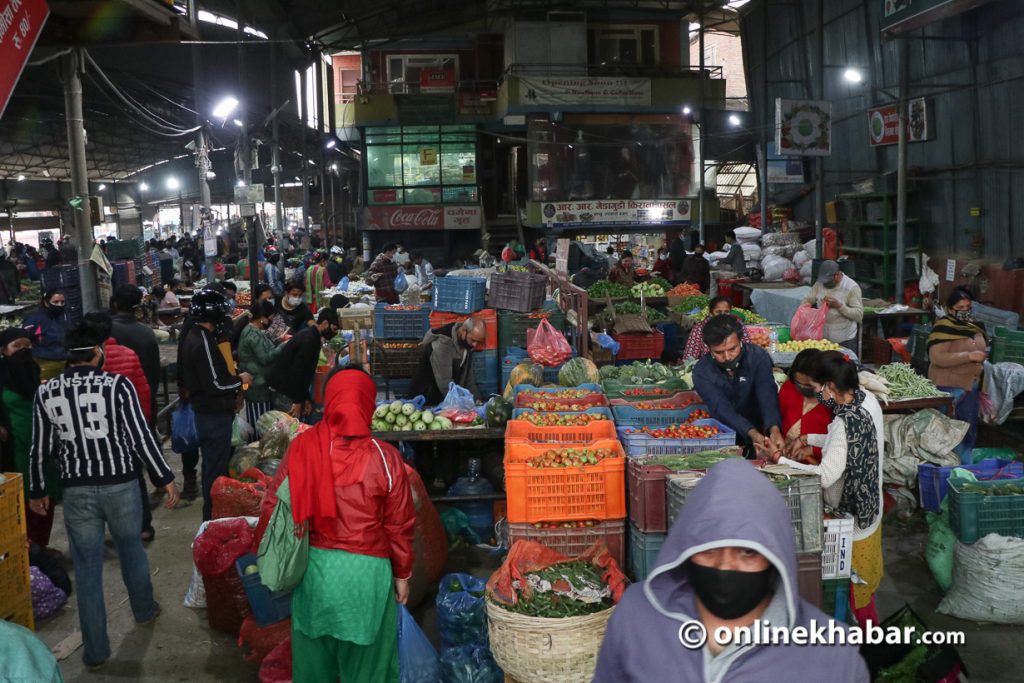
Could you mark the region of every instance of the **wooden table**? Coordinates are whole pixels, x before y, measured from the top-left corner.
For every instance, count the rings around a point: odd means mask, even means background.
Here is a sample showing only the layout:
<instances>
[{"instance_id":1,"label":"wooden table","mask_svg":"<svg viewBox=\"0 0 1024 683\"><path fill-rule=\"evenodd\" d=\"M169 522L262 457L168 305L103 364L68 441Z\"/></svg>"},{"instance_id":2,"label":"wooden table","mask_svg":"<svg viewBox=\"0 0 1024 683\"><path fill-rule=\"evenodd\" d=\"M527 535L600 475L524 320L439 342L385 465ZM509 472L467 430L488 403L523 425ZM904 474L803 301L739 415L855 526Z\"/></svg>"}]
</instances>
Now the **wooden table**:
<instances>
[{"instance_id":1,"label":"wooden table","mask_svg":"<svg viewBox=\"0 0 1024 683\"><path fill-rule=\"evenodd\" d=\"M906 412L914 412L925 409L932 408L946 413L947 417L954 417L954 409L952 396L910 399L895 401L891 401L888 403L880 403L883 412L888 414Z\"/></svg>"}]
</instances>

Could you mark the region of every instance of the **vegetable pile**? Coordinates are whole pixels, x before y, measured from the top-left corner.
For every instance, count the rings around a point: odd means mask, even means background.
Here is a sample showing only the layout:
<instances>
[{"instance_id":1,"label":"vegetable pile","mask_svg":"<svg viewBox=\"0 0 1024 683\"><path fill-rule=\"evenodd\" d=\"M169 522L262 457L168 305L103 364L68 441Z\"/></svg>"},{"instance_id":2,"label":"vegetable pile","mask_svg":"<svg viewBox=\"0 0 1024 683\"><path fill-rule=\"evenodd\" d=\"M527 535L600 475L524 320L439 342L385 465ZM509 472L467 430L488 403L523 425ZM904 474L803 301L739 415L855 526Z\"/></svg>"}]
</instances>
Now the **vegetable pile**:
<instances>
[{"instance_id":1,"label":"vegetable pile","mask_svg":"<svg viewBox=\"0 0 1024 683\"><path fill-rule=\"evenodd\" d=\"M415 305L411 305L394 304L390 305L386 305L383 310L392 311L417 311L421 310L421 306Z\"/></svg>"},{"instance_id":2,"label":"vegetable pile","mask_svg":"<svg viewBox=\"0 0 1024 683\"><path fill-rule=\"evenodd\" d=\"M877 374L877 378L884 381L888 389L888 398L894 400L917 398L944 397L949 394L937 390L934 384L926 378L918 374L908 363L893 363L879 367Z\"/></svg>"},{"instance_id":3,"label":"vegetable pile","mask_svg":"<svg viewBox=\"0 0 1024 683\"><path fill-rule=\"evenodd\" d=\"M538 529L560 529L589 528L597 525L601 522L594 520L587 520L585 521L546 522L538 522L531 525Z\"/></svg>"},{"instance_id":4,"label":"vegetable pile","mask_svg":"<svg viewBox=\"0 0 1024 683\"><path fill-rule=\"evenodd\" d=\"M688 398L680 401L673 401L666 399L632 402L628 405L639 410L676 410L687 407L695 402L696 399ZM694 411L697 412L704 412L702 411Z\"/></svg>"},{"instance_id":5,"label":"vegetable pile","mask_svg":"<svg viewBox=\"0 0 1024 683\"><path fill-rule=\"evenodd\" d=\"M552 565L523 575L529 587L520 586L518 579L512 583L518 591L528 588L513 605L499 605L507 610L527 616L551 618L577 617L600 612L612 606L611 592L602 578L601 570L591 563L577 560Z\"/></svg>"},{"instance_id":6,"label":"vegetable pile","mask_svg":"<svg viewBox=\"0 0 1024 683\"><path fill-rule=\"evenodd\" d=\"M598 413L586 413L564 414L545 412L530 412L521 417L535 426L551 427L580 426L586 426L595 421L606 421L610 419L604 414Z\"/></svg>"},{"instance_id":7,"label":"vegetable pile","mask_svg":"<svg viewBox=\"0 0 1024 683\"><path fill-rule=\"evenodd\" d=\"M627 434L643 434L652 438L665 439L705 439L715 436L720 433L719 429L712 425L677 424L671 426L653 429L649 427L635 428L628 428L624 430Z\"/></svg>"},{"instance_id":8,"label":"vegetable pile","mask_svg":"<svg viewBox=\"0 0 1024 683\"><path fill-rule=\"evenodd\" d=\"M698 297L703 296L698 285L690 283L682 283L674 287L667 292L667 296L680 297ZM705 297L704 307L707 303L706 298Z\"/></svg>"},{"instance_id":9,"label":"vegetable pile","mask_svg":"<svg viewBox=\"0 0 1024 683\"><path fill-rule=\"evenodd\" d=\"M542 454L529 459L527 463L530 467L541 468L563 468L595 465L602 460L619 457L616 451L608 448L592 449L586 448L580 449L568 448L549 449Z\"/></svg>"},{"instance_id":10,"label":"vegetable pile","mask_svg":"<svg viewBox=\"0 0 1024 683\"><path fill-rule=\"evenodd\" d=\"M966 493L976 493L989 496L1001 496L1020 495L1024 494L1024 485L1021 484L1021 480L1008 480L1008 481L996 483L990 486L982 486L975 482L965 481L958 481L956 487L959 492Z\"/></svg>"},{"instance_id":11,"label":"vegetable pile","mask_svg":"<svg viewBox=\"0 0 1024 683\"><path fill-rule=\"evenodd\" d=\"M607 280L601 280L591 285L587 290L588 298L599 300L603 300L606 298L626 298L630 296L630 288L626 286L611 282Z\"/></svg>"},{"instance_id":12,"label":"vegetable pile","mask_svg":"<svg viewBox=\"0 0 1024 683\"><path fill-rule=\"evenodd\" d=\"M518 392L517 396L527 400L565 399L584 398L593 395L592 390L582 389L571 389L568 388L551 391L530 391L526 390Z\"/></svg>"},{"instance_id":13,"label":"vegetable pile","mask_svg":"<svg viewBox=\"0 0 1024 683\"><path fill-rule=\"evenodd\" d=\"M604 366L600 368L600 375L602 380L614 380L625 383L634 384L649 384L677 377L670 368L658 362L648 360L646 361L636 361L629 365L617 366Z\"/></svg>"},{"instance_id":14,"label":"vegetable pile","mask_svg":"<svg viewBox=\"0 0 1024 683\"><path fill-rule=\"evenodd\" d=\"M667 389L653 388L636 388L632 389L627 389L623 391L623 395L632 396L668 396L674 393L674 392Z\"/></svg>"},{"instance_id":15,"label":"vegetable pile","mask_svg":"<svg viewBox=\"0 0 1024 683\"><path fill-rule=\"evenodd\" d=\"M633 285L630 289L631 295L638 298L642 296L649 297L660 297L665 296L665 289L659 284L651 282L645 282Z\"/></svg>"},{"instance_id":16,"label":"vegetable pile","mask_svg":"<svg viewBox=\"0 0 1024 683\"><path fill-rule=\"evenodd\" d=\"M371 426L372 431L415 431L451 429L453 424L449 418L442 416L435 416L430 410L419 410L414 403L397 400L390 403L384 403L377 407L373 415Z\"/></svg>"},{"instance_id":17,"label":"vegetable pile","mask_svg":"<svg viewBox=\"0 0 1024 683\"><path fill-rule=\"evenodd\" d=\"M659 465L675 471L698 470L706 470L725 459L738 458L740 455L711 450L691 454L649 457L643 459L643 465Z\"/></svg>"},{"instance_id":18,"label":"vegetable pile","mask_svg":"<svg viewBox=\"0 0 1024 683\"><path fill-rule=\"evenodd\" d=\"M769 321L765 318L755 313L741 308L733 307L730 313L746 323L755 324L764 324ZM696 322L702 321L708 317L709 312L706 307L690 317Z\"/></svg>"},{"instance_id":19,"label":"vegetable pile","mask_svg":"<svg viewBox=\"0 0 1024 683\"><path fill-rule=\"evenodd\" d=\"M790 352L799 352L808 349L815 349L823 351L841 350L841 346L829 340L821 339L823 340L794 340L778 343L776 347L777 351L781 353Z\"/></svg>"}]
</instances>

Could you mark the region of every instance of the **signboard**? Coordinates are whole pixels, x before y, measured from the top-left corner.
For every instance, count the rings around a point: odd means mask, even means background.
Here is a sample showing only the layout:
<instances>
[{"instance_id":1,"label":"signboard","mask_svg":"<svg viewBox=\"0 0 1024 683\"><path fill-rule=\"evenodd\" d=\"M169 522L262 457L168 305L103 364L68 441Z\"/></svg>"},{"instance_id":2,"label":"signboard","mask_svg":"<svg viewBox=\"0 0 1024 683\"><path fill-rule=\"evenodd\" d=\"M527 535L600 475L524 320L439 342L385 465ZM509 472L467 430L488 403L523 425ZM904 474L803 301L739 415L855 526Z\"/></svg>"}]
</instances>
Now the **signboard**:
<instances>
[{"instance_id":1,"label":"signboard","mask_svg":"<svg viewBox=\"0 0 1024 683\"><path fill-rule=\"evenodd\" d=\"M49 15L49 10L45 0L0 0L0 118L1 118L16 84Z\"/></svg>"},{"instance_id":2,"label":"signboard","mask_svg":"<svg viewBox=\"0 0 1024 683\"><path fill-rule=\"evenodd\" d=\"M572 227L587 226L659 224L689 224L691 219L690 212L691 207L689 199L631 200L601 200L585 201L545 202L541 204L541 223L547 227Z\"/></svg>"},{"instance_id":3,"label":"signboard","mask_svg":"<svg viewBox=\"0 0 1024 683\"><path fill-rule=\"evenodd\" d=\"M831 152L831 103L826 101L796 100L777 98L776 103L776 115L775 148L779 154L787 156L829 156Z\"/></svg>"},{"instance_id":4,"label":"signboard","mask_svg":"<svg viewBox=\"0 0 1024 683\"><path fill-rule=\"evenodd\" d=\"M897 144L899 136L899 118L896 104L870 109L868 115L868 122L869 142L871 146L879 146ZM907 142L920 142L928 139L930 132L929 120L930 114L927 98L916 98L907 101Z\"/></svg>"},{"instance_id":5,"label":"signboard","mask_svg":"<svg viewBox=\"0 0 1024 683\"><path fill-rule=\"evenodd\" d=\"M989 3L994 0L879 0L883 3L884 11L882 34L889 38L904 34L930 24L976 8Z\"/></svg>"},{"instance_id":6,"label":"signboard","mask_svg":"<svg viewBox=\"0 0 1024 683\"><path fill-rule=\"evenodd\" d=\"M379 189L370 191L370 204L386 204L398 202L398 193L396 189Z\"/></svg>"},{"instance_id":7,"label":"signboard","mask_svg":"<svg viewBox=\"0 0 1024 683\"><path fill-rule=\"evenodd\" d=\"M425 68L420 71L420 88L421 92L453 92L455 85L455 74L453 69Z\"/></svg>"},{"instance_id":8,"label":"signboard","mask_svg":"<svg viewBox=\"0 0 1024 683\"><path fill-rule=\"evenodd\" d=\"M437 150L433 148L420 148L420 165L422 166L437 165L438 162L437 157Z\"/></svg>"},{"instance_id":9,"label":"signboard","mask_svg":"<svg viewBox=\"0 0 1024 683\"><path fill-rule=\"evenodd\" d=\"M519 79L519 99L521 104L532 105L574 105L572 104L651 106L651 80L647 78L615 77L567 77L523 77Z\"/></svg>"},{"instance_id":10,"label":"signboard","mask_svg":"<svg viewBox=\"0 0 1024 683\"><path fill-rule=\"evenodd\" d=\"M375 206L364 209L365 230L431 230L480 229L482 213L480 206L405 205L407 206Z\"/></svg>"},{"instance_id":11,"label":"signboard","mask_svg":"<svg viewBox=\"0 0 1024 683\"><path fill-rule=\"evenodd\" d=\"M234 186L234 199L236 204L261 204L265 202L264 195L264 184L249 184L251 185Z\"/></svg>"},{"instance_id":12,"label":"signboard","mask_svg":"<svg viewBox=\"0 0 1024 683\"><path fill-rule=\"evenodd\" d=\"M767 183L804 183L804 176L803 160L799 157L790 157L776 154L774 143L768 143L767 160Z\"/></svg>"}]
</instances>

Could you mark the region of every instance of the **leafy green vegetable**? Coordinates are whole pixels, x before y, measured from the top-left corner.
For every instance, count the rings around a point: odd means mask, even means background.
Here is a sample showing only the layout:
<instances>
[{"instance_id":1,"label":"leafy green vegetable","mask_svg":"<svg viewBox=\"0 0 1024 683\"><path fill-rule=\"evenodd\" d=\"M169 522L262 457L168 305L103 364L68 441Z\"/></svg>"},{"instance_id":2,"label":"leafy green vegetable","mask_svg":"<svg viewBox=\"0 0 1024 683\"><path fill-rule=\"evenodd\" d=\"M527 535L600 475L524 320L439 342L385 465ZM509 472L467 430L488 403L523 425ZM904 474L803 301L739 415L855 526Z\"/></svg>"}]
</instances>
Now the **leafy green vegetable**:
<instances>
[{"instance_id":1,"label":"leafy green vegetable","mask_svg":"<svg viewBox=\"0 0 1024 683\"><path fill-rule=\"evenodd\" d=\"M632 384L650 384L674 377L674 373L666 366L658 362L649 360L645 361L636 361L631 364L622 366L605 366L600 371L601 379L610 379Z\"/></svg>"},{"instance_id":2,"label":"leafy green vegetable","mask_svg":"<svg viewBox=\"0 0 1024 683\"><path fill-rule=\"evenodd\" d=\"M606 298L628 298L630 295L630 288L626 286L611 282L607 280L600 280L589 287L587 290L588 297L592 299L604 300Z\"/></svg>"},{"instance_id":3,"label":"leafy green vegetable","mask_svg":"<svg viewBox=\"0 0 1024 683\"><path fill-rule=\"evenodd\" d=\"M686 314L695 309L706 309L709 301L709 297L705 295L694 295L684 297L671 308L674 312Z\"/></svg>"}]
</instances>

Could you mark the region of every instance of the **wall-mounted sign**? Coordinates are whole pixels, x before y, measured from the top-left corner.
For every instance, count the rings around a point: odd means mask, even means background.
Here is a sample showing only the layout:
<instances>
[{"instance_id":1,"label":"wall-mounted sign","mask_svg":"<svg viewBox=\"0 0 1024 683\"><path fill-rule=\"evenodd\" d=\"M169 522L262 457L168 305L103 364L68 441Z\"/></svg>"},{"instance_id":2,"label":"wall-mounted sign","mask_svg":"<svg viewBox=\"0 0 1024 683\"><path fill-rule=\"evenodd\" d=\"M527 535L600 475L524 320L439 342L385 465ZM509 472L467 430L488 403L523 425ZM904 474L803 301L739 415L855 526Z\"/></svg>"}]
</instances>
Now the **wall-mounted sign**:
<instances>
[{"instance_id":1,"label":"wall-mounted sign","mask_svg":"<svg viewBox=\"0 0 1024 683\"><path fill-rule=\"evenodd\" d=\"M600 105L628 105L651 106L651 80L647 78L615 77L523 77L519 79L519 100L522 105L568 105L577 104Z\"/></svg>"},{"instance_id":2,"label":"wall-mounted sign","mask_svg":"<svg viewBox=\"0 0 1024 683\"><path fill-rule=\"evenodd\" d=\"M236 204L260 204L265 202L264 195L264 184L249 184L251 185L234 186L234 199Z\"/></svg>"},{"instance_id":3,"label":"wall-mounted sign","mask_svg":"<svg viewBox=\"0 0 1024 683\"><path fill-rule=\"evenodd\" d=\"M831 152L831 103L826 101L794 100L780 98L776 100L776 117L775 148L779 154L786 156L829 156Z\"/></svg>"},{"instance_id":4,"label":"wall-mounted sign","mask_svg":"<svg viewBox=\"0 0 1024 683\"><path fill-rule=\"evenodd\" d=\"M563 202L541 202L541 224L550 227L564 227L655 224L689 224L691 217L691 203L689 199L635 200L617 200L569 201Z\"/></svg>"},{"instance_id":5,"label":"wall-mounted sign","mask_svg":"<svg viewBox=\"0 0 1024 683\"><path fill-rule=\"evenodd\" d=\"M0 118L2 116L10 97L48 17L49 9L45 0L0 0Z\"/></svg>"},{"instance_id":6,"label":"wall-mounted sign","mask_svg":"<svg viewBox=\"0 0 1024 683\"><path fill-rule=\"evenodd\" d=\"M881 0L884 4L884 17L881 31L886 38L898 36L930 24L976 8L989 3L994 0Z\"/></svg>"},{"instance_id":7,"label":"wall-mounted sign","mask_svg":"<svg viewBox=\"0 0 1024 683\"><path fill-rule=\"evenodd\" d=\"M450 92L454 90L455 86L455 74L453 69L425 68L420 71L420 88L421 92Z\"/></svg>"},{"instance_id":8,"label":"wall-mounted sign","mask_svg":"<svg viewBox=\"0 0 1024 683\"><path fill-rule=\"evenodd\" d=\"M868 115L868 123L869 141L872 146L877 146L897 144L899 136L899 120L897 104L870 109ZM931 129L929 122L931 112L927 98L917 98L907 101L907 142L920 142L928 139Z\"/></svg>"},{"instance_id":9,"label":"wall-mounted sign","mask_svg":"<svg viewBox=\"0 0 1024 683\"><path fill-rule=\"evenodd\" d=\"M377 206L364 208L365 230L405 230L480 229L482 212L480 206L405 205L407 206Z\"/></svg>"},{"instance_id":10,"label":"wall-mounted sign","mask_svg":"<svg viewBox=\"0 0 1024 683\"><path fill-rule=\"evenodd\" d=\"M398 202L398 194L396 189L379 189L370 191L370 202L373 204L386 204Z\"/></svg>"},{"instance_id":11,"label":"wall-mounted sign","mask_svg":"<svg viewBox=\"0 0 1024 683\"><path fill-rule=\"evenodd\" d=\"M768 143L767 162L767 177L768 183L804 183L804 176L803 160L799 157L789 157L776 154L774 143Z\"/></svg>"},{"instance_id":12,"label":"wall-mounted sign","mask_svg":"<svg viewBox=\"0 0 1024 683\"><path fill-rule=\"evenodd\" d=\"M437 150L434 148L420 148L420 165L422 166L437 165L438 162L437 157Z\"/></svg>"}]
</instances>

